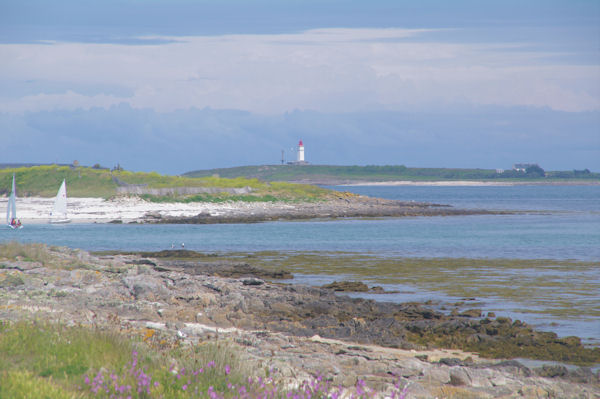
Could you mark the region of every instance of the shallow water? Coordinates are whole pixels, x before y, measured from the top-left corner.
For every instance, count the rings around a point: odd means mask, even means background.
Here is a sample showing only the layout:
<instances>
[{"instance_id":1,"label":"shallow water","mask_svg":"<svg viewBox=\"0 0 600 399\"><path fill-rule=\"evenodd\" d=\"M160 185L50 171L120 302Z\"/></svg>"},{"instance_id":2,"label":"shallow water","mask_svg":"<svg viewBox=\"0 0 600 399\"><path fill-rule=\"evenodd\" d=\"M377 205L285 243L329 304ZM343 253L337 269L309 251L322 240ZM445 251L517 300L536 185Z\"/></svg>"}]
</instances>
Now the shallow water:
<instances>
[{"instance_id":1,"label":"shallow water","mask_svg":"<svg viewBox=\"0 0 600 399\"><path fill-rule=\"evenodd\" d=\"M534 214L522 215L486 215L466 216L394 218L375 220L358 219L325 221L277 222L249 224L193 225L115 225L111 224L29 225L18 231L0 229L0 241L15 240L25 242L43 242L53 245L62 245L93 250L125 249L136 250L160 250L184 243L186 248L201 251L244 251L279 250L370 252L390 256L492 258L600 260L600 215L552 213L547 215Z\"/></svg>"},{"instance_id":2,"label":"shallow water","mask_svg":"<svg viewBox=\"0 0 600 399\"><path fill-rule=\"evenodd\" d=\"M0 241L40 242L89 250L161 250L185 244L185 248L205 252L254 252L271 250L287 252L301 252L340 251L392 259L410 257L432 258L531 259L577 260L592 262L600 262L600 186L409 187L354 186L337 189L387 198L447 204L462 208L515 209L530 211L519 215L492 215L334 220L316 220L297 222L275 222L252 224L192 225L117 225L109 224L27 225L23 230L0 229ZM477 307L528 322L562 335L578 335L590 342L600 339L600 317L577 312L567 315L554 315L550 313L552 303L585 303L587 309L600 309L600 270L587 268L575 270L563 266L553 267L551 260L542 267L524 268L477 268L477 281L489 281L488 288L522 279L535 283L537 278L556 281L557 289L538 290L541 296L524 302L489 293L481 287ZM450 302L462 299L448 293L451 287L411 285L396 282L385 286L401 294L367 295L378 300L428 300ZM340 273L330 276L298 272L296 280L318 285L340 278ZM573 292L560 286L560 282L578 284L583 281L589 282L591 288L584 293L580 290ZM474 275L466 266L463 270L437 271L451 276Z\"/></svg>"}]
</instances>

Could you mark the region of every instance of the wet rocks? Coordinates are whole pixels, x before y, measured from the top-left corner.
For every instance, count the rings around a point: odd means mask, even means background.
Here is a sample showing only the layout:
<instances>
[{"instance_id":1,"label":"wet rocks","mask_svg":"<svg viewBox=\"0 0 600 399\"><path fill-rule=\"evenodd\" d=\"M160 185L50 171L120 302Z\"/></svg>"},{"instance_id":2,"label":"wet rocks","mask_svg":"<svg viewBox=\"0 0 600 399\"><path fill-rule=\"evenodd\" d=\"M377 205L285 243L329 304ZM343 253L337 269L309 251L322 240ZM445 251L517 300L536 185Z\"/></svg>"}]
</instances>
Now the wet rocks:
<instances>
[{"instance_id":1,"label":"wet rocks","mask_svg":"<svg viewBox=\"0 0 600 399\"><path fill-rule=\"evenodd\" d=\"M294 275L284 270L271 271L255 267L245 263L240 264L197 264L186 267L186 271L188 271L198 275L212 275L231 278L239 278L246 277L264 279L292 279Z\"/></svg>"},{"instance_id":2,"label":"wet rocks","mask_svg":"<svg viewBox=\"0 0 600 399\"><path fill-rule=\"evenodd\" d=\"M465 317L469 317L476 318L481 317L482 313L481 309L470 309L458 314L460 315L459 316Z\"/></svg>"},{"instance_id":3,"label":"wet rocks","mask_svg":"<svg viewBox=\"0 0 600 399\"><path fill-rule=\"evenodd\" d=\"M114 255L101 258L85 256L87 269L67 270L30 262L5 262L4 275L15 274L24 283L0 288L0 320L15 320L25 318L55 320L58 313L66 323L93 325L130 331L155 329L162 339L191 342L213 339L227 339L244 347L242 353L250 365L269 364L293 381L304 376L319 373L330 375L334 382L352 385L361 377L374 386L389 386L399 378L411 382L409 397L444 397L451 388L457 397L509 397L520 390L524 397L551 396L559 397L600 395L598 376L588 370L579 368L574 371L560 364L532 370L515 361L486 360L462 350L468 349L488 357L531 357L574 361L599 361L600 353L583 347L576 337L560 338L553 334L535 331L524 323L501 317L494 319L448 315L419 303L394 304L346 297L329 289L271 283L243 264L222 264L203 261L200 256L185 253L190 260L167 258ZM229 277L219 277L222 270L229 270Z\"/></svg>"},{"instance_id":4,"label":"wet rocks","mask_svg":"<svg viewBox=\"0 0 600 399\"><path fill-rule=\"evenodd\" d=\"M377 217L437 216L461 215L470 214L490 214L499 212L480 210L462 210L442 205L399 201L357 196L349 198L333 198L322 202L296 203L292 206L285 203L266 203L261 207L254 207L249 211L243 207L234 208L217 214L202 212L192 216L158 216L154 214L147 214L141 221L148 223L188 224L250 223L280 220L297 220L321 218Z\"/></svg>"},{"instance_id":5,"label":"wet rocks","mask_svg":"<svg viewBox=\"0 0 600 399\"><path fill-rule=\"evenodd\" d=\"M335 282L325 285L323 285L322 288L329 289L339 292L365 292L369 291L369 287L362 282L340 281L342 282L333 281Z\"/></svg>"},{"instance_id":6,"label":"wet rocks","mask_svg":"<svg viewBox=\"0 0 600 399\"><path fill-rule=\"evenodd\" d=\"M248 278L250 279L246 279L242 280L242 284L248 286L256 286L264 284L264 281L259 279L253 278Z\"/></svg>"}]
</instances>

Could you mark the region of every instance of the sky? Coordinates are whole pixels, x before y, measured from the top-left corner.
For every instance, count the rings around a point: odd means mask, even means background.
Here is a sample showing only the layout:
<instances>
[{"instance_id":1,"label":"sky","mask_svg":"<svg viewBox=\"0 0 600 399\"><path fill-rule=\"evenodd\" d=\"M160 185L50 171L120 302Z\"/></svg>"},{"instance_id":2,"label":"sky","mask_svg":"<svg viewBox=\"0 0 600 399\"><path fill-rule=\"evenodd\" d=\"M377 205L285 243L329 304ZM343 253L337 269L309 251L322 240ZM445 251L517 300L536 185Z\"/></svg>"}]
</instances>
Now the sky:
<instances>
[{"instance_id":1,"label":"sky","mask_svg":"<svg viewBox=\"0 0 600 399\"><path fill-rule=\"evenodd\" d=\"M292 0L103 0L0 0L0 163L69 163L76 160L85 165L120 166L132 170L177 174L199 169L280 163L282 149L286 161L294 160L297 141L304 140L306 160L314 164L361 165L402 165L418 167L511 168L514 163L537 163L547 170L600 169L600 2L591 0L418 1Z\"/></svg>"}]
</instances>

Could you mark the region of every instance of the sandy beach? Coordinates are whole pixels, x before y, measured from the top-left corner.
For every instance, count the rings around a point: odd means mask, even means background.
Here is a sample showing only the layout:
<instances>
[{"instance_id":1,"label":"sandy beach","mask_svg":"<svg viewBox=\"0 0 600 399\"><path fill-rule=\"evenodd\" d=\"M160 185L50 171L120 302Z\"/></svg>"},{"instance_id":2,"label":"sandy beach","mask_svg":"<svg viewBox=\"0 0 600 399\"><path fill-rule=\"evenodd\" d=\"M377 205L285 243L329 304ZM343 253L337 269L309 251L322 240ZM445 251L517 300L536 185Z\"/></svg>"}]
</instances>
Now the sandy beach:
<instances>
[{"instance_id":1,"label":"sandy beach","mask_svg":"<svg viewBox=\"0 0 600 399\"><path fill-rule=\"evenodd\" d=\"M190 217L199 214L209 214L213 216L222 216L234 212L242 212L250 214L256 210L264 208L265 203L249 203L237 202L216 204L212 203L155 203L142 200L136 197L119 197L108 200L101 198L68 198L68 217L75 223L104 223L119 219L125 223L145 219L149 214L164 217ZM17 204L18 217L24 223L47 223L53 208L54 198L27 197L18 199ZM6 209L8 198L0 198L0 209ZM284 209L289 206L278 203L277 208Z\"/></svg>"},{"instance_id":2,"label":"sandy beach","mask_svg":"<svg viewBox=\"0 0 600 399\"><path fill-rule=\"evenodd\" d=\"M351 217L391 217L414 216L430 216L489 213L479 210L462 210L440 205L389 200L359 196L345 197L321 202L301 203L277 202L234 202L212 203L203 202L185 203L178 202L166 203L155 203L131 196L122 196L107 200L102 198L68 198L68 217L74 223L107 223L113 221L119 221L125 223L135 222L186 223L211 223L254 222L284 219L288 220L299 219ZM54 198L26 197L17 199L17 216L25 224L48 223L53 206ZM4 210L7 206L7 198L0 198L0 209Z\"/></svg>"}]
</instances>

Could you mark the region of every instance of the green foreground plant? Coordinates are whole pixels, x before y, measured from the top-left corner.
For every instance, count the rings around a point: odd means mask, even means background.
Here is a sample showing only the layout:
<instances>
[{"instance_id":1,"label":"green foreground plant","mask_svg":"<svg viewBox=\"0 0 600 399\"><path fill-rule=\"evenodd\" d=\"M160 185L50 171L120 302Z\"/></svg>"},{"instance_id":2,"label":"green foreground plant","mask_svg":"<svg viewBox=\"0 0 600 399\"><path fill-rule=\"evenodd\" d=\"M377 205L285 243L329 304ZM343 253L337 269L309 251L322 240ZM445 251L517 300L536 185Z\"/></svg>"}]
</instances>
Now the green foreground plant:
<instances>
[{"instance_id":1,"label":"green foreground plant","mask_svg":"<svg viewBox=\"0 0 600 399\"><path fill-rule=\"evenodd\" d=\"M152 375L152 387L153 397L186 398L191 396L183 387L186 381L181 379L187 369L197 369L203 365L210 365L196 381L196 388L206 391L210 385L215 389L221 389L229 383L240 383L248 372L240 363L236 352L224 343L206 343L202 345L185 346L152 340L154 334L144 337L139 334L128 335L124 333L85 327L72 327L44 322L25 322L9 323L0 323L0 398L69 398L110 397L99 390L101 378L111 381L110 388L114 388L114 377L128 376L127 372L133 368L139 372L137 376L122 380L125 386L132 385L133 389L129 392L132 397L146 397L137 389L139 384ZM95 377L96 384L92 386Z\"/></svg>"},{"instance_id":2,"label":"green foreground plant","mask_svg":"<svg viewBox=\"0 0 600 399\"><path fill-rule=\"evenodd\" d=\"M68 327L58 324L32 322L5 323L0 323L0 398L50 398L54 399L93 398L171 398L175 399L196 398L224 399L229 398L252 399L257 398L288 399L337 398L346 392L356 399L374 398L376 392L368 388L363 379L358 379L355 386L349 390L339 386L333 386L323 375L299 382L299 387L287 388L278 382L275 370L269 368L257 374L240 360L239 353L230 344L219 342L180 346L179 341L168 342L155 334L154 330L147 330L143 336L129 336L123 333L84 327ZM394 399L406 398L408 386L399 378L389 396Z\"/></svg>"}]
</instances>

